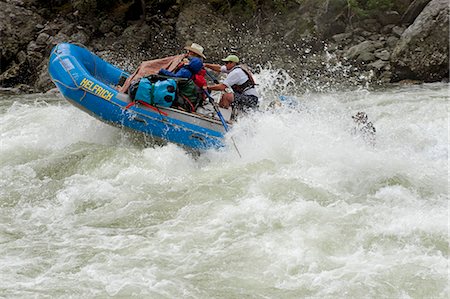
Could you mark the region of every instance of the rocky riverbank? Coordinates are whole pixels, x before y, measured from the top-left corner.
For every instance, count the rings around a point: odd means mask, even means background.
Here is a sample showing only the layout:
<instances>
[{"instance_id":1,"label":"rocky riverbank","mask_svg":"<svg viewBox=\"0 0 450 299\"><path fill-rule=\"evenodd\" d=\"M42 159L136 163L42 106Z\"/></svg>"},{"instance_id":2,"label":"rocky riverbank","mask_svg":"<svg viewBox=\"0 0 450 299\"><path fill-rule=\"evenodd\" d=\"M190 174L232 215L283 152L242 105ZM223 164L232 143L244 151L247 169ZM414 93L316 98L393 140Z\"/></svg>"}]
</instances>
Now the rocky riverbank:
<instances>
[{"instance_id":1,"label":"rocky riverbank","mask_svg":"<svg viewBox=\"0 0 450 299\"><path fill-rule=\"evenodd\" d=\"M407 80L411 82L431 82L449 80L449 0L410 0L384 1L389 9L361 10L366 7L351 6L355 1L338 0L322 1L256 1L237 1L235 5L224 6L215 1L177 1L173 0L153 1L104 1L97 0L69 1L7 0L0 2L0 33L2 43L0 85L3 91L18 92L45 92L53 87L47 72L48 56L53 46L60 42L70 42L83 44L103 58L131 72L141 61L179 53L187 41L194 41L203 45L209 62L216 62L230 52L237 52L243 61L255 69L264 68L284 69L295 79L299 88L334 89L365 84L387 84Z\"/></svg>"}]
</instances>

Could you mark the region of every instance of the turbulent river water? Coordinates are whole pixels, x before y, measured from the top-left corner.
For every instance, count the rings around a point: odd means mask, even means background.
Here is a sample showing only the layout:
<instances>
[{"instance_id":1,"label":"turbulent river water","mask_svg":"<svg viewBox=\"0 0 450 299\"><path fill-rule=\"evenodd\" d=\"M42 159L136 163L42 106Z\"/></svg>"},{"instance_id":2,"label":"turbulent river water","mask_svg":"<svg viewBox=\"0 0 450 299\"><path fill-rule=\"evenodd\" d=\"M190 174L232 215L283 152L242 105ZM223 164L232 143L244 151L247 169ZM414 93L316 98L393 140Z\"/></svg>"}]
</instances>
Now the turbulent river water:
<instances>
[{"instance_id":1,"label":"turbulent river water","mask_svg":"<svg viewBox=\"0 0 450 299\"><path fill-rule=\"evenodd\" d=\"M102 298L111 296L127 298L449 298L448 170L448 84L425 84L410 86L398 86L380 90L360 90L321 93L305 92L296 94L293 105L242 117L227 137L225 148L194 155L175 145L153 145L146 139L102 123L67 103L58 94L0 95L0 297L5 298ZM364 110L377 129L375 146L365 143L361 136L352 134L352 114ZM270 103L276 92L261 86L264 104ZM229 136L234 139L243 157L238 156Z\"/></svg>"}]
</instances>

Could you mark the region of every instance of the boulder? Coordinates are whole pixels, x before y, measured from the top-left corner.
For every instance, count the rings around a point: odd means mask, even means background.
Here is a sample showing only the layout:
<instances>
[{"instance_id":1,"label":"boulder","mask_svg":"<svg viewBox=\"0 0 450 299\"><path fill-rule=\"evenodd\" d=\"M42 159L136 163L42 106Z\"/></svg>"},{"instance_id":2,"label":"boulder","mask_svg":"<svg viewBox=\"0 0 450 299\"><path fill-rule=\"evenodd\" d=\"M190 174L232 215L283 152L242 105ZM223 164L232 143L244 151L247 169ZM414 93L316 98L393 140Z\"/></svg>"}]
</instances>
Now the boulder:
<instances>
[{"instance_id":1,"label":"boulder","mask_svg":"<svg viewBox=\"0 0 450 299\"><path fill-rule=\"evenodd\" d=\"M141 46L146 44L151 39L153 32L152 28L146 24L133 24L124 30L121 38L125 41L133 44L137 46Z\"/></svg>"},{"instance_id":2,"label":"boulder","mask_svg":"<svg viewBox=\"0 0 450 299\"><path fill-rule=\"evenodd\" d=\"M80 30L71 35L70 39L69 40L70 42L77 43L84 45L86 45L90 39L88 34L81 30Z\"/></svg>"},{"instance_id":3,"label":"boulder","mask_svg":"<svg viewBox=\"0 0 450 299\"><path fill-rule=\"evenodd\" d=\"M52 82L48 72L48 63L49 59L45 58L42 62L38 68L38 75L36 80L34 83L34 88L39 91L46 91L50 88L54 87L54 85Z\"/></svg>"},{"instance_id":4,"label":"boulder","mask_svg":"<svg viewBox=\"0 0 450 299\"><path fill-rule=\"evenodd\" d=\"M365 30L371 33L380 31L382 27L382 24L376 19L373 18L369 19L364 19L359 22L359 26Z\"/></svg>"},{"instance_id":5,"label":"boulder","mask_svg":"<svg viewBox=\"0 0 450 299\"><path fill-rule=\"evenodd\" d=\"M391 56L391 60L393 75L393 81L408 79L422 80L428 82L439 81L448 76L449 52L449 9L448 0L432 0L425 8L412 24L404 31Z\"/></svg>"},{"instance_id":6,"label":"boulder","mask_svg":"<svg viewBox=\"0 0 450 299\"><path fill-rule=\"evenodd\" d=\"M381 49L381 50L376 51L374 55L375 55L375 57L384 61L389 61L390 56L390 52L389 51L385 49Z\"/></svg>"},{"instance_id":7,"label":"boulder","mask_svg":"<svg viewBox=\"0 0 450 299\"><path fill-rule=\"evenodd\" d=\"M99 27L99 31L104 34L110 32L115 25L115 24L112 20L108 19L102 21Z\"/></svg>"},{"instance_id":8,"label":"boulder","mask_svg":"<svg viewBox=\"0 0 450 299\"><path fill-rule=\"evenodd\" d=\"M379 49L383 47L383 43L376 41L363 41L363 42L356 45L348 49L348 50L345 55L348 59L352 59L358 62L369 62L375 60L375 57L374 52Z\"/></svg>"},{"instance_id":9,"label":"boulder","mask_svg":"<svg viewBox=\"0 0 450 299\"><path fill-rule=\"evenodd\" d=\"M322 38L327 39L337 34L345 32L346 26L344 20L344 16L348 5L346 0L337 0L335 1L324 1L320 10L318 10L317 15L315 19L315 28L318 35Z\"/></svg>"},{"instance_id":10,"label":"boulder","mask_svg":"<svg viewBox=\"0 0 450 299\"><path fill-rule=\"evenodd\" d=\"M394 36L389 36L386 41L387 46L391 48L394 48L396 45L399 39L400 38L398 38Z\"/></svg>"},{"instance_id":11,"label":"boulder","mask_svg":"<svg viewBox=\"0 0 450 299\"><path fill-rule=\"evenodd\" d=\"M345 32L347 33L343 33L337 34L332 36L332 40L333 40L338 43L342 43L342 44L347 42L348 41L352 38L352 33L350 32Z\"/></svg>"},{"instance_id":12,"label":"boulder","mask_svg":"<svg viewBox=\"0 0 450 299\"><path fill-rule=\"evenodd\" d=\"M431 0L414 0L409 6L403 15L401 21L406 24L412 24L417 17Z\"/></svg>"},{"instance_id":13,"label":"boulder","mask_svg":"<svg viewBox=\"0 0 450 299\"><path fill-rule=\"evenodd\" d=\"M392 29L392 34L397 37L400 37L403 33L405 30L405 28L400 26L394 26Z\"/></svg>"},{"instance_id":14,"label":"boulder","mask_svg":"<svg viewBox=\"0 0 450 299\"><path fill-rule=\"evenodd\" d=\"M381 70L385 69L388 64L389 63L380 59L377 60L369 64L368 63L368 68L369 67L377 71L381 71Z\"/></svg>"},{"instance_id":15,"label":"boulder","mask_svg":"<svg viewBox=\"0 0 450 299\"><path fill-rule=\"evenodd\" d=\"M16 55L21 50L26 47L27 44L34 39L37 32L37 25L42 23L43 19L35 13L20 6L14 5L8 2L0 1L0 34L2 46L1 49L1 72L5 72L8 68L13 66Z\"/></svg>"},{"instance_id":16,"label":"boulder","mask_svg":"<svg viewBox=\"0 0 450 299\"><path fill-rule=\"evenodd\" d=\"M377 16L379 23L384 26L392 24L396 24L400 22L401 18L401 15L396 11L382 11L384 12L380 12Z\"/></svg>"}]
</instances>

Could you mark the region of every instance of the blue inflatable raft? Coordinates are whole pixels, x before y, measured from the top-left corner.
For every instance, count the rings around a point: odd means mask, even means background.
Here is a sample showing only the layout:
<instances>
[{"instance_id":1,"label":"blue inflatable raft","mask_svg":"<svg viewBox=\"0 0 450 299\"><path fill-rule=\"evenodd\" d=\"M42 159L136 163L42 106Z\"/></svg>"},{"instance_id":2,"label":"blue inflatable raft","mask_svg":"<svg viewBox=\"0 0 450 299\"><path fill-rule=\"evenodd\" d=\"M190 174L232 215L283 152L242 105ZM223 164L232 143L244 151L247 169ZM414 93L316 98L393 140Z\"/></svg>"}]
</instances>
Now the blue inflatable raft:
<instances>
[{"instance_id":1,"label":"blue inflatable raft","mask_svg":"<svg viewBox=\"0 0 450 299\"><path fill-rule=\"evenodd\" d=\"M211 148L217 148L223 146L223 140L225 129L221 121L213 115L209 114L190 113L173 108L168 108L137 104L131 105L132 101L128 94L119 92L115 89L120 80L126 78L129 74L107 62L103 60L85 48L73 44L63 43L55 46L51 53L48 69L52 80L65 98L74 105L102 121L115 126L128 128L148 135L156 139L175 143L188 148L201 150Z\"/></svg>"}]
</instances>

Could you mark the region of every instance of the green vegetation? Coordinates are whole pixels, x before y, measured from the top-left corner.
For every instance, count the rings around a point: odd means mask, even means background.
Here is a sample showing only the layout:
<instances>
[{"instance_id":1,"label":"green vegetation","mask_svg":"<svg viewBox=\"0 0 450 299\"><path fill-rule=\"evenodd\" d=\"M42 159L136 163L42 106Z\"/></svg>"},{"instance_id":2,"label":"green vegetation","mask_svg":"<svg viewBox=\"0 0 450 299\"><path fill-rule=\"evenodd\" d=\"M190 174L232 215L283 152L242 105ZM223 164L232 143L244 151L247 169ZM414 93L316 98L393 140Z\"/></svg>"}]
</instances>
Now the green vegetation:
<instances>
[{"instance_id":1,"label":"green vegetation","mask_svg":"<svg viewBox=\"0 0 450 299\"><path fill-rule=\"evenodd\" d=\"M370 16L377 13L377 12L389 10L393 9L395 5L395 0L347 0L347 5L350 12L359 17L365 17Z\"/></svg>"}]
</instances>

